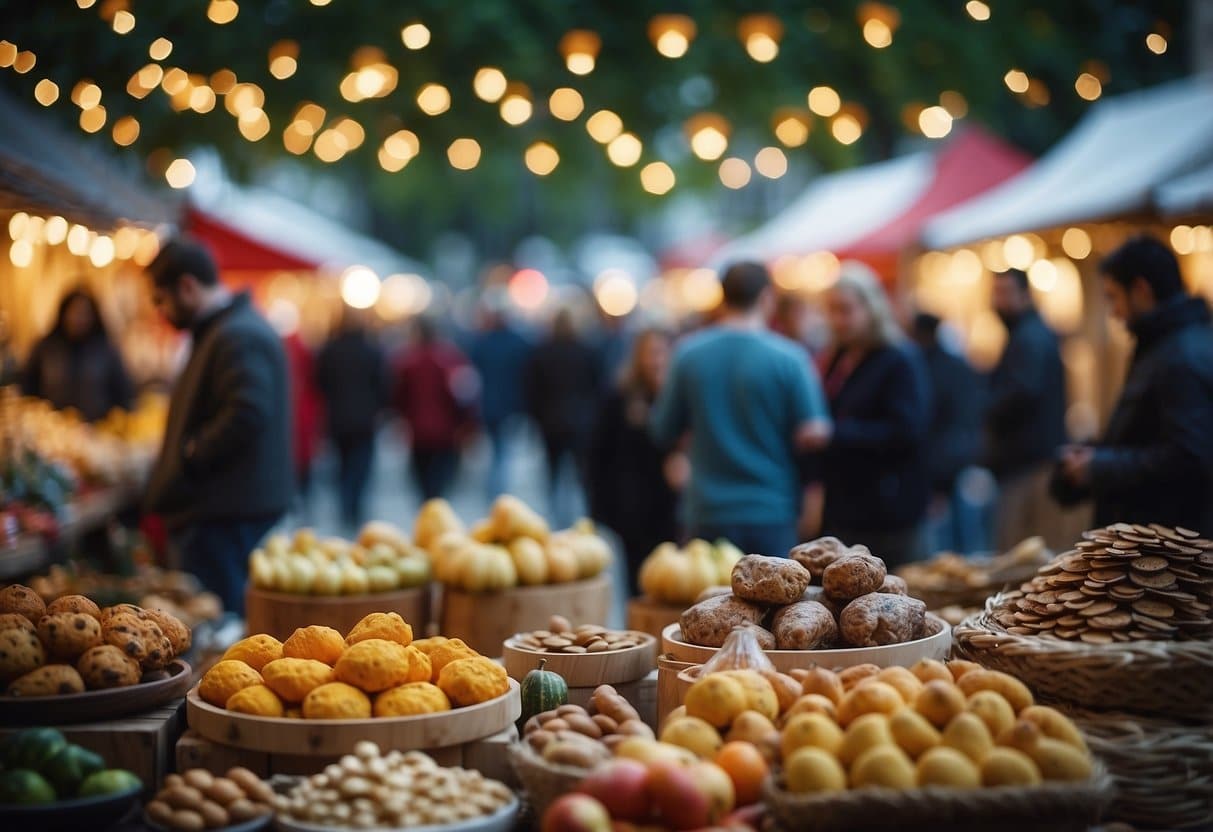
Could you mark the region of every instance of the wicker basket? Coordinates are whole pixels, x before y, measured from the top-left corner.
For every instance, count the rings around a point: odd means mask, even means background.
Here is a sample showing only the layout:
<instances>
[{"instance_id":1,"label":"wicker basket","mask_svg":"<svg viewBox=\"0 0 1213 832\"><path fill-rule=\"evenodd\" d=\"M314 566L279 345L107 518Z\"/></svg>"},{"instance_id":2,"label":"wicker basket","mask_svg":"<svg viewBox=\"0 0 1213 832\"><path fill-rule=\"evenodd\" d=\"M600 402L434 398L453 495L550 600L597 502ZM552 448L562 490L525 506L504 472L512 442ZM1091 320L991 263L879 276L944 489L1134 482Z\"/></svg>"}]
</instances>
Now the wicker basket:
<instances>
[{"instance_id":1,"label":"wicker basket","mask_svg":"<svg viewBox=\"0 0 1213 832\"><path fill-rule=\"evenodd\" d=\"M1213 828L1213 722L1184 722L1118 713L1099 713L1078 709L1065 709L1086 736L1090 748L1106 765L1116 787L1116 794L1108 814L1110 818L1143 828L1162 829Z\"/></svg>"},{"instance_id":2,"label":"wicker basket","mask_svg":"<svg viewBox=\"0 0 1213 832\"><path fill-rule=\"evenodd\" d=\"M561 796L570 792L588 774L588 770L565 765L549 763L536 754L524 743L516 743L508 747L510 762L522 785L530 813L535 818L541 818L551 803Z\"/></svg>"},{"instance_id":3,"label":"wicker basket","mask_svg":"<svg viewBox=\"0 0 1213 832\"><path fill-rule=\"evenodd\" d=\"M1125 710L1178 719L1213 719L1213 642L1136 641L1103 646L1009 633L991 617L991 610L1001 602L1001 595L988 600L985 611L971 617L953 629L954 655L1018 677L1042 698L1077 706Z\"/></svg>"},{"instance_id":4,"label":"wicker basket","mask_svg":"<svg viewBox=\"0 0 1213 832\"><path fill-rule=\"evenodd\" d=\"M833 794L801 795L786 792L774 776L767 779L763 793L770 811L780 828L808 832L855 830L919 829L931 832L1024 832L1067 832L1087 829L1097 821L1113 796L1112 779L1099 763L1092 778L1081 783L1046 783L1032 787L999 787L972 789L933 787L904 790L871 787Z\"/></svg>"}]
</instances>

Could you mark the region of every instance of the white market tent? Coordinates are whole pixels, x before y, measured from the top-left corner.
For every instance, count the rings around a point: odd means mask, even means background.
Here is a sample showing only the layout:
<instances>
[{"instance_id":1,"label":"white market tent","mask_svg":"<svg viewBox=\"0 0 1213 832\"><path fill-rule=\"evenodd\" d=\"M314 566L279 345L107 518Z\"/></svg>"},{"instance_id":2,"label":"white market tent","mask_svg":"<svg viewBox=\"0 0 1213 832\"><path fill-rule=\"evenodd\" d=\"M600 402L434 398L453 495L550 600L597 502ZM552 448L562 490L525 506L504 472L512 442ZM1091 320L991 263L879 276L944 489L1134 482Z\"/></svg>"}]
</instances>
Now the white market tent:
<instances>
[{"instance_id":1,"label":"white market tent","mask_svg":"<svg viewBox=\"0 0 1213 832\"><path fill-rule=\"evenodd\" d=\"M1096 221L1152 210L1157 189L1213 162L1213 77L1206 74L1106 100L1094 105L1088 115L1046 155L1022 174L963 205L943 213L926 225L922 241L927 248L945 249L982 239L1076 223Z\"/></svg>"},{"instance_id":2,"label":"white market tent","mask_svg":"<svg viewBox=\"0 0 1213 832\"><path fill-rule=\"evenodd\" d=\"M807 254L823 250L839 250L897 218L912 205L932 180L935 168L933 154L922 152L879 163L820 177L809 186L804 193L768 222L725 246L713 255L712 265L718 267L731 261L750 259L766 261L787 254Z\"/></svg>"},{"instance_id":3,"label":"white market tent","mask_svg":"<svg viewBox=\"0 0 1213 832\"><path fill-rule=\"evenodd\" d=\"M1203 168L1168 182L1158 188L1155 193L1154 201L1160 213L1165 216L1182 216L1204 212L1213 211L1213 162Z\"/></svg>"}]
</instances>

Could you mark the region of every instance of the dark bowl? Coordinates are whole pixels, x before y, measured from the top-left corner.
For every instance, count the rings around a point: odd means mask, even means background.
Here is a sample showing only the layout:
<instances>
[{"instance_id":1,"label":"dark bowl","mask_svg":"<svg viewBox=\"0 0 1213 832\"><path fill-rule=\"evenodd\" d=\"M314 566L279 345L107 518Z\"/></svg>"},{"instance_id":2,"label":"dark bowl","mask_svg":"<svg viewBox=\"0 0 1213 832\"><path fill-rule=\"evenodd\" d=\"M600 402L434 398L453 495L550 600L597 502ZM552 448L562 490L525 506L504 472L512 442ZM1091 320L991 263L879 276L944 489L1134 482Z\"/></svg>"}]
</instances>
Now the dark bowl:
<instances>
[{"instance_id":1,"label":"dark bowl","mask_svg":"<svg viewBox=\"0 0 1213 832\"><path fill-rule=\"evenodd\" d=\"M68 832L72 830L102 830L124 818L139 799L143 789L139 786L126 791L107 795L38 804L16 804L0 805L0 828L10 830L26 829L38 832Z\"/></svg>"}]
</instances>

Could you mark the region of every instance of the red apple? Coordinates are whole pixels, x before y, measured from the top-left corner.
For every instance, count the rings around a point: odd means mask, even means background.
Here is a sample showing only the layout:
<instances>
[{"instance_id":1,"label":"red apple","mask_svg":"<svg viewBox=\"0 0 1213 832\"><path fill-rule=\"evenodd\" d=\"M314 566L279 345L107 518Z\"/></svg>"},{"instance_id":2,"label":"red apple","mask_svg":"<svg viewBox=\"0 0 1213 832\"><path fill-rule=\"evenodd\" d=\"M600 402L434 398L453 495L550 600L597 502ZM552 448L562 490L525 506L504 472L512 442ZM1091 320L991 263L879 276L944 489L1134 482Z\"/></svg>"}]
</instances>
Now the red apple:
<instances>
[{"instance_id":1,"label":"red apple","mask_svg":"<svg viewBox=\"0 0 1213 832\"><path fill-rule=\"evenodd\" d=\"M760 829L766 809L762 803L756 803L736 809L720 821L719 826L726 829L742 830L746 829L755 830Z\"/></svg>"},{"instance_id":2,"label":"red apple","mask_svg":"<svg viewBox=\"0 0 1213 832\"><path fill-rule=\"evenodd\" d=\"M647 766L635 760L616 759L587 775L577 787L577 791L595 798L605 807L613 819L627 821L642 821L651 814L649 797L646 789L649 773Z\"/></svg>"},{"instance_id":3,"label":"red apple","mask_svg":"<svg viewBox=\"0 0 1213 832\"><path fill-rule=\"evenodd\" d=\"M648 766L649 772L647 792L662 821L662 825L675 830L685 830L696 829L709 825L712 819L712 805L708 794L701 790L687 766L663 760L651 762Z\"/></svg>"},{"instance_id":4,"label":"red apple","mask_svg":"<svg viewBox=\"0 0 1213 832\"><path fill-rule=\"evenodd\" d=\"M687 769L698 790L708 798L709 802L710 823L714 824L733 810L736 802L734 784L724 769L711 762L703 761L694 764Z\"/></svg>"},{"instance_id":5,"label":"red apple","mask_svg":"<svg viewBox=\"0 0 1213 832\"><path fill-rule=\"evenodd\" d=\"M609 813L601 803L588 795L573 793L562 796L551 804L543 817L541 827L542 832L611 832L612 824Z\"/></svg>"}]
</instances>

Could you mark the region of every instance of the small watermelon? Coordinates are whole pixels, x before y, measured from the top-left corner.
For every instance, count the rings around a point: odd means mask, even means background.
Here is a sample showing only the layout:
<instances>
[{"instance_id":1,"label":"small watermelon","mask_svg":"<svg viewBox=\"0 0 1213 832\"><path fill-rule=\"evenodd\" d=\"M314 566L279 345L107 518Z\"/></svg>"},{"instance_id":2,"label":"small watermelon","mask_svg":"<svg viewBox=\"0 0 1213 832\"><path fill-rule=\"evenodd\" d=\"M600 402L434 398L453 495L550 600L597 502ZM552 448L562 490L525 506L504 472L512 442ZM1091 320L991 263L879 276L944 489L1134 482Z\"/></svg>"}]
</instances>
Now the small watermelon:
<instances>
[{"instance_id":1,"label":"small watermelon","mask_svg":"<svg viewBox=\"0 0 1213 832\"><path fill-rule=\"evenodd\" d=\"M538 668L527 673L520 686L521 704L520 724L524 724L532 717L544 712L560 707L568 702L568 687L563 677L554 672L544 670L547 660L541 658Z\"/></svg>"}]
</instances>

